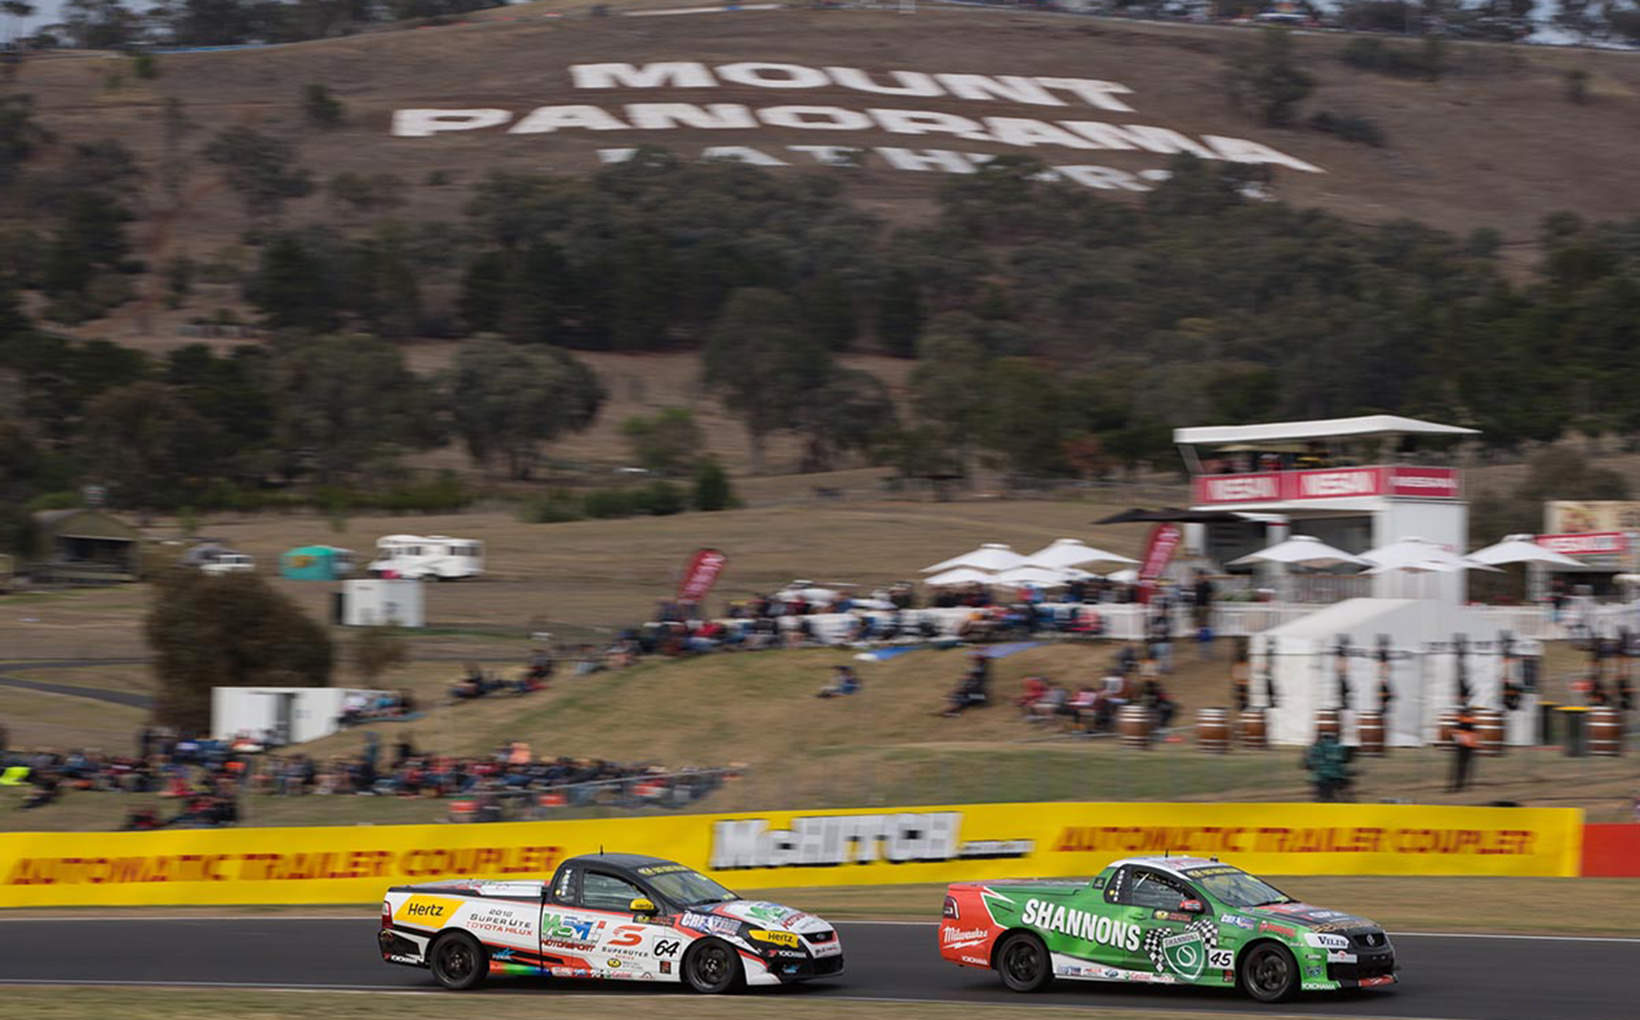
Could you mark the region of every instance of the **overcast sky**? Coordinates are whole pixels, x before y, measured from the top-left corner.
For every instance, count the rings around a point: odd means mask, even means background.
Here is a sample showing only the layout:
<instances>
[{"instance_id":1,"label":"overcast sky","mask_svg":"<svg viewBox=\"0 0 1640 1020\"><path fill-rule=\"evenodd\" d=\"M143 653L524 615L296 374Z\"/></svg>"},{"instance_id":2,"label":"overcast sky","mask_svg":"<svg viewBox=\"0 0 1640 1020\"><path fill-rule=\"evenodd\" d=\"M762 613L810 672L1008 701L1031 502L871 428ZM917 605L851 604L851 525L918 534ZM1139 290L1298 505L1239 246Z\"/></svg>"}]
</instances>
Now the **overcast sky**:
<instances>
[{"instance_id":1,"label":"overcast sky","mask_svg":"<svg viewBox=\"0 0 1640 1020\"><path fill-rule=\"evenodd\" d=\"M62 11L68 0L26 0L36 7L37 13L21 23L25 29L18 34L27 34L37 27L62 21ZM149 6L144 0L123 0L123 5L132 10L142 10ZM0 15L0 25L4 25L10 20Z\"/></svg>"}]
</instances>

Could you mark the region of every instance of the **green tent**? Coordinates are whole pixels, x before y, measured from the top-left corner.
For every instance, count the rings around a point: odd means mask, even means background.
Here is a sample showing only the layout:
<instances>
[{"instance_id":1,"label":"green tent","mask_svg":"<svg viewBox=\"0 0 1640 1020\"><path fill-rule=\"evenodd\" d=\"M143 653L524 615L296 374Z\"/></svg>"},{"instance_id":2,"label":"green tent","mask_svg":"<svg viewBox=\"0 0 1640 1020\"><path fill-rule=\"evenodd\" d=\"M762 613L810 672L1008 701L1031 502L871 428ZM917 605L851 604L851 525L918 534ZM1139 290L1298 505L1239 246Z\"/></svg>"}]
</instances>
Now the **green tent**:
<instances>
[{"instance_id":1,"label":"green tent","mask_svg":"<svg viewBox=\"0 0 1640 1020\"><path fill-rule=\"evenodd\" d=\"M322 545L292 548L282 554L280 560L280 575L286 579L327 581L340 579L352 573L352 550Z\"/></svg>"}]
</instances>

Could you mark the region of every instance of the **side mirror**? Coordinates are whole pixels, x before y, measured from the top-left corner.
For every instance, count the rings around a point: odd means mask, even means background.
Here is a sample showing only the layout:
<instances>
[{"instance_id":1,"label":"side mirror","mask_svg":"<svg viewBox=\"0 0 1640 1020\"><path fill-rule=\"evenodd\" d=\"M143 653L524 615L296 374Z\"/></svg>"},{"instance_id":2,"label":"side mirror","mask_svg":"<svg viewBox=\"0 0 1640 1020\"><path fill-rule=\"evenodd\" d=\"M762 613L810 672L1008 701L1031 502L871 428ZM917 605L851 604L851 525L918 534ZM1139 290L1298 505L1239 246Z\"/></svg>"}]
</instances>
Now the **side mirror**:
<instances>
[{"instance_id":1,"label":"side mirror","mask_svg":"<svg viewBox=\"0 0 1640 1020\"><path fill-rule=\"evenodd\" d=\"M634 915L653 914L657 913L658 909L654 902L646 898L641 897L632 899L629 904L629 909Z\"/></svg>"},{"instance_id":2,"label":"side mirror","mask_svg":"<svg viewBox=\"0 0 1640 1020\"><path fill-rule=\"evenodd\" d=\"M1206 908L1203 902L1198 899L1187 899L1182 901L1179 907L1180 912L1195 914L1200 914L1205 912Z\"/></svg>"}]
</instances>

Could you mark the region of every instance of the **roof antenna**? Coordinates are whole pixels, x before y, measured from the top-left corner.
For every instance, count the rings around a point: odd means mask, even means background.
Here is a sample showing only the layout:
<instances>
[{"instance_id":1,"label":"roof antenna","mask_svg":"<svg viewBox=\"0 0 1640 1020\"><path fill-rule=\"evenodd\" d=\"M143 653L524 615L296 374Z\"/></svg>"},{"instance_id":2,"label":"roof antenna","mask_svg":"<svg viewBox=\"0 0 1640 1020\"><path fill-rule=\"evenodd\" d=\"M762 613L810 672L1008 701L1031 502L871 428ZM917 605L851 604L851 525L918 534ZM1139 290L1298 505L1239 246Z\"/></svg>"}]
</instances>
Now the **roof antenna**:
<instances>
[{"instance_id":1,"label":"roof antenna","mask_svg":"<svg viewBox=\"0 0 1640 1020\"><path fill-rule=\"evenodd\" d=\"M599 851L600 856L604 854L604 845L600 842Z\"/></svg>"}]
</instances>

